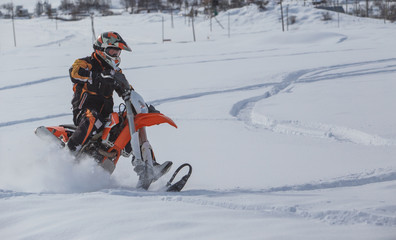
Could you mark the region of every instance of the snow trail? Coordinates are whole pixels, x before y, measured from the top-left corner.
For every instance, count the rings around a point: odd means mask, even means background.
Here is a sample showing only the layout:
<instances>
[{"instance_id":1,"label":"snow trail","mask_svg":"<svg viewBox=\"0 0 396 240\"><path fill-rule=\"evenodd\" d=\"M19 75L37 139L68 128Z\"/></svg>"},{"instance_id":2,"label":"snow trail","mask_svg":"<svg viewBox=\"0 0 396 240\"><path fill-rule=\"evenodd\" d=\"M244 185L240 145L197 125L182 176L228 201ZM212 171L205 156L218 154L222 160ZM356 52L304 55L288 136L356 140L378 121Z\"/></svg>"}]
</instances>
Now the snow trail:
<instances>
[{"instance_id":1,"label":"snow trail","mask_svg":"<svg viewBox=\"0 0 396 240\"><path fill-rule=\"evenodd\" d=\"M351 77L374 75L382 73L392 73L396 72L396 58L390 58L371 61L366 61L340 65L336 65L298 71L287 74L280 83L273 83L271 89L263 94L242 100L234 104L230 111L231 115L244 122L255 127L260 127L277 133L299 135L318 138L326 138L342 142L348 142L365 145L384 146L396 145L396 139L387 139L355 129L342 126L311 122L304 122L297 120L280 120L272 119L264 115L253 112L254 105L258 102L266 99L278 94L283 91L289 89L294 85L301 83L312 83L322 81L326 81ZM264 87L269 87L269 84Z\"/></svg>"},{"instance_id":2,"label":"snow trail","mask_svg":"<svg viewBox=\"0 0 396 240\"><path fill-rule=\"evenodd\" d=\"M6 90L23 87L39 84L43 83L60 79L64 78L68 78L68 76L53 76L55 77L51 77L37 80L33 81L31 81L19 84L4 86L5 87L0 87L0 91Z\"/></svg>"}]
</instances>

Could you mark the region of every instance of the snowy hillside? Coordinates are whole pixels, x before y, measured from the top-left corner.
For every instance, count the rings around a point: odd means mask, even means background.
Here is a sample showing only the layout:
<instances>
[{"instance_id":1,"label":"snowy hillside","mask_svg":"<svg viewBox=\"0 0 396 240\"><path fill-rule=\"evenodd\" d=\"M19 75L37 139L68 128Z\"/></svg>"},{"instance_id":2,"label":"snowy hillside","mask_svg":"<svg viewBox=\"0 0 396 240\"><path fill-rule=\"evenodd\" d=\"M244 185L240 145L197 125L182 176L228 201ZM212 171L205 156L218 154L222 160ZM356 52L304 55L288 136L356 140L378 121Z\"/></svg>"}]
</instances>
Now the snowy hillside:
<instances>
[{"instance_id":1,"label":"snowy hillside","mask_svg":"<svg viewBox=\"0 0 396 240\"><path fill-rule=\"evenodd\" d=\"M182 16L174 16L174 29L169 15L156 14L95 17L95 33L113 30L121 34L134 51L121 53L123 71L136 90L149 102L176 122L178 129L167 126L156 126L148 128L148 136L159 162L171 160L176 166L188 161L195 169L182 193L165 193L161 189L171 174L152 185L148 192L136 190L137 177L128 159L121 158L113 175L109 175L89 160L75 164L67 153L40 141L34 134L34 129L42 125L49 126L72 122L71 106L72 86L67 71L76 58L88 56L92 51L91 19L74 22L57 22L44 18L15 21L17 48L14 44L11 19L0 19L0 70L2 74L0 81L0 239L262 239L396 239L396 114L395 110L396 68L395 24L343 15L334 14L332 21L322 21L322 11L291 1L289 5L289 14L296 16L297 24L289 25L289 31L282 32L279 7L271 4L268 11L260 12L253 6L222 12L216 17L224 29L214 19L211 32L209 19L198 17L195 23L196 43L193 39L191 23ZM165 37L172 41L162 43L162 16L165 20ZM230 19L230 37L228 37L228 19ZM122 100L115 97L116 107Z\"/></svg>"}]
</instances>

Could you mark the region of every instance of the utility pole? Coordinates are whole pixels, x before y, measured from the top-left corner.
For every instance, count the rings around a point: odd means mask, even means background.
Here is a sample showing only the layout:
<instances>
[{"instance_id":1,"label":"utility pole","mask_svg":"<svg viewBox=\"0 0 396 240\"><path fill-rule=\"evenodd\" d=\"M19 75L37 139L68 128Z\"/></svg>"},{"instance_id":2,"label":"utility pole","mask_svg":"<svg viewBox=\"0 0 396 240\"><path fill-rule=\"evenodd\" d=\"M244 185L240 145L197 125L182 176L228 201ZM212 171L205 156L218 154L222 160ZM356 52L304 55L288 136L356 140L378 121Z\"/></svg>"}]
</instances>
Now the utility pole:
<instances>
[{"instance_id":1,"label":"utility pole","mask_svg":"<svg viewBox=\"0 0 396 240\"><path fill-rule=\"evenodd\" d=\"M230 24L230 13L228 13L228 38L230 38L230 27L231 29Z\"/></svg>"},{"instance_id":2,"label":"utility pole","mask_svg":"<svg viewBox=\"0 0 396 240\"><path fill-rule=\"evenodd\" d=\"M341 12L337 11L338 23L338 28L340 28L340 13ZM339 0L337 0L337 7L341 5L339 5Z\"/></svg>"},{"instance_id":3,"label":"utility pole","mask_svg":"<svg viewBox=\"0 0 396 240\"><path fill-rule=\"evenodd\" d=\"M370 1L366 0L366 17L369 17L369 2Z\"/></svg>"},{"instance_id":4,"label":"utility pole","mask_svg":"<svg viewBox=\"0 0 396 240\"><path fill-rule=\"evenodd\" d=\"M14 16L14 12L13 1L11 4L11 9L12 21L13 31L14 43L15 48L16 46L16 35L15 31Z\"/></svg>"},{"instance_id":5,"label":"utility pole","mask_svg":"<svg viewBox=\"0 0 396 240\"><path fill-rule=\"evenodd\" d=\"M92 12L91 15L91 24L92 32L93 36L92 34L93 44L95 42L96 38L94 27L94 16Z\"/></svg>"},{"instance_id":6,"label":"utility pole","mask_svg":"<svg viewBox=\"0 0 396 240\"><path fill-rule=\"evenodd\" d=\"M286 12L286 19L287 25L286 23L287 27L287 31L289 31L289 18L288 14L289 10L289 6L287 3Z\"/></svg>"},{"instance_id":7,"label":"utility pole","mask_svg":"<svg viewBox=\"0 0 396 240\"><path fill-rule=\"evenodd\" d=\"M194 8L192 5L191 16L192 23L193 37L195 43L196 40L195 32L194 25Z\"/></svg>"},{"instance_id":8,"label":"utility pole","mask_svg":"<svg viewBox=\"0 0 396 240\"><path fill-rule=\"evenodd\" d=\"M346 14L348 14L348 0L346 0Z\"/></svg>"},{"instance_id":9,"label":"utility pole","mask_svg":"<svg viewBox=\"0 0 396 240\"><path fill-rule=\"evenodd\" d=\"M282 30L284 33L284 20L283 13L282 0L280 0L281 14L282 26Z\"/></svg>"},{"instance_id":10,"label":"utility pole","mask_svg":"<svg viewBox=\"0 0 396 240\"><path fill-rule=\"evenodd\" d=\"M173 6L172 4L171 11L171 24L172 30L174 28L174 24L173 15Z\"/></svg>"},{"instance_id":11,"label":"utility pole","mask_svg":"<svg viewBox=\"0 0 396 240\"><path fill-rule=\"evenodd\" d=\"M212 32L212 18L213 16L212 17L212 13L213 15L212 10L210 10L210 32Z\"/></svg>"},{"instance_id":12,"label":"utility pole","mask_svg":"<svg viewBox=\"0 0 396 240\"><path fill-rule=\"evenodd\" d=\"M162 41L164 44L164 16L162 16Z\"/></svg>"},{"instance_id":13,"label":"utility pole","mask_svg":"<svg viewBox=\"0 0 396 240\"><path fill-rule=\"evenodd\" d=\"M167 41L171 41L171 39L165 39L165 19L163 15L162 18L162 41L163 43Z\"/></svg>"}]
</instances>

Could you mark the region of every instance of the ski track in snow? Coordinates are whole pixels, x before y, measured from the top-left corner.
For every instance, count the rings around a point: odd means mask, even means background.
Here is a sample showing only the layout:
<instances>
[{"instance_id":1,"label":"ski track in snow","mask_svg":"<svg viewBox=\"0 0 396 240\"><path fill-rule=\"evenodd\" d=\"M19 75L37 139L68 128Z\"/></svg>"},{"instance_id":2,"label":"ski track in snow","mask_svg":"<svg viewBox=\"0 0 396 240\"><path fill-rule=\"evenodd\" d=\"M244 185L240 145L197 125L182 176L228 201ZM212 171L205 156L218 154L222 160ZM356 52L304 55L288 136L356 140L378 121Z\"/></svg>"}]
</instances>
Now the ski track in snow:
<instances>
[{"instance_id":1,"label":"ski track in snow","mask_svg":"<svg viewBox=\"0 0 396 240\"><path fill-rule=\"evenodd\" d=\"M279 121L262 116L261 122L254 122L252 118L252 108L256 102L269 98L285 90L294 84L303 83L307 83L352 77L382 73L392 73L396 72L396 64L377 67L371 67L370 64L380 64L396 62L396 58L362 62L347 64L330 66L293 72L286 75L281 82L260 84L225 90L196 93L175 97L155 100L151 102L154 105L158 105L171 102L185 100L218 94L222 94L240 91L247 91L271 87L271 89L263 94L242 100L234 104L230 111L231 115L251 126L264 128L278 133L300 135L321 138L326 138L342 142L349 142L357 144L381 146L388 145L396 145L396 141L382 138L378 136L367 133L354 129L345 127L320 123L305 123L297 120ZM338 70L346 70L353 67L364 67L369 66L363 69L346 71L339 73L331 73L331 71Z\"/></svg>"},{"instance_id":2,"label":"ski track in snow","mask_svg":"<svg viewBox=\"0 0 396 240\"><path fill-rule=\"evenodd\" d=\"M45 47L53 45L56 45L66 41L68 41L76 37L75 34L71 34L73 35L69 35L65 37L62 39L50 42L47 43L34 46L35 47Z\"/></svg>"},{"instance_id":3,"label":"ski track in snow","mask_svg":"<svg viewBox=\"0 0 396 240\"><path fill-rule=\"evenodd\" d=\"M188 190L177 193L140 191L135 189L103 189L98 192L110 195L128 197L149 197L156 198L160 201L178 202L184 204L190 204L208 207L219 208L232 211L240 211L256 215L275 217L294 217L306 219L313 219L336 225L355 224L364 224L380 226L387 226L391 227L396 226L396 205L392 205L379 208L347 209L340 209L339 204L332 205L332 201L324 200L315 196L322 193L313 191L332 188L341 188L359 186L396 180L396 171L389 169L379 169L366 172L340 177L331 180L291 186L284 186L259 190L242 189L222 190ZM286 200L288 199L282 197L282 192L304 198L309 198L314 195L315 201L313 202L298 204L294 203L286 203L270 200L268 204L264 200L273 197L281 197ZM18 192L0 189L0 199L5 199L19 197L25 197L31 195L41 195L47 193L38 193ZM243 201L250 196L255 196L251 199L263 198L263 201ZM243 197L241 202L234 199L241 199L237 196Z\"/></svg>"},{"instance_id":4,"label":"ski track in snow","mask_svg":"<svg viewBox=\"0 0 396 240\"><path fill-rule=\"evenodd\" d=\"M67 116L72 116L72 113L60 113L62 114L46 115L48 116L37 117L25 119L12 121L0 123L0 128L3 127L7 127L20 124L33 122L38 121L40 121L50 119Z\"/></svg>"},{"instance_id":5,"label":"ski track in snow","mask_svg":"<svg viewBox=\"0 0 396 240\"><path fill-rule=\"evenodd\" d=\"M68 76L57 76L55 77L45 78L33 81L31 81L23 83L13 85L3 86L5 87L0 87L0 91L12 89L17 88L34 85L43 83L60 79L64 78L68 78Z\"/></svg>"},{"instance_id":6,"label":"ski track in snow","mask_svg":"<svg viewBox=\"0 0 396 240\"><path fill-rule=\"evenodd\" d=\"M127 67L121 68L125 71L127 70L146 69L150 69L160 67L165 67L185 65L189 65L204 64L220 62L235 61L239 61L257 59L261 59L277 57L295 56L312 55L319 55L325 53L350 52L361 50L366 50L361 48L359 49L349 49L329 51L328 50L320 51L314 51L310 52L308 51L292 53L293 54L278 54L276 53L272 54L268 54L270 52L280 50L277 48L273 48L275 49L270 49L254 51L241 51L212 55L195 55L190 57L201 57L204 59L200 60L185 61L189 56L178 57L168 58L161 58L162 60L177 59L183 59L183 62L173 63L166 63L155 65L150 65L131 67ZM242 54L251 55L249 56L237 56ZM264 56L262 54L262 53L268 53ZM204 58L211 58L209 60Z\"/></svg>"},{"instance_id":7,"label":"ski track in snow","mask_svg":"<svg viewBox=\"0 0 396 240\"><path fill-rule=\"evenodd\" d=\"M249 125L256 127L262 127L271 131L279 133L300 135L312 137L327 138L342 142L349 142L357 144L381 146L386 145L396 145L396 140L390 139L385 139L378 136L363 132L356 129L348 128L341 126L331 125L319 123L306 123L295 120L281 121L268 118L265 116L260 116L259 122L252 119L254 104L260 101L273 96L285 90L294 84L303 83L308 83L360 76L374 75L380 73L396 73L396 58L373 61L369 61L347 64L330 66L293 72L285 76L281 82L273 84L272 88L263 94L239 101L231 108L230 113L233 116ZM335 70L342 70L344 72L330 73ZM374 64L383 64L383 66L370 66ZM347 70L353 67L359 67L358 71L357 69Z\"/></svg>"},{"instance_id":8,"label":"ski track in snow","mask_svg":"<svg viewBox=\"0 0 396 240\"><path fill-rule=\"evenodd\" d=\"M390 216L385 216L381 215L381 209L370 209L359 210L355 209L345 210L334 209L326 210L316 209L308 204L307 206L291 205L274 204L236 203L221 199L221 197L236 196L241 195L245 197L251 195L267 197L277 193L287 192L291 194L303 191L311 191L334 188L352 187L385 182L396 180L396 171L389 169L378 169L367 172L340 177L331 180L291 186L283 186L260 190L237 189L225 191L223 190L218 191L198 190L185 191L177 194L151 193L144 193L145 195L160 196L163 201L171 201L197 205L214 207L232 210L246 211L251 213L277 217L292 216L318 220L333 224L341 225L348 224L365 224L383 226L396 226L396 215ZM114 190L107 193L119 195L136 196L141 196L141 193ZM387 206L386 213L392 212L396 213L396 206Z\"/></svg>"},{"instance_id":9,"label":"ski track in snow","mask_svg":"<svg viewBox=\"0 0 396 240\"><path fill-rule=\"evenodd\" d=\"M236 88L224 90L221 90L206 92L189 94L181 96L161 99L151 101L150 103L156 106L162 104L172 102L185 100L202 97L204 96L208 96L212 95L229 93L243 91L255 90L256 89L265 88L273 85L276 83L265 83L263 84L258 84L252 85Z\"/></svg>"},{"instance_id":10,"label":"ski track in snow","mask_svg":"<svg viewBox=\"0 0 396 240\"><path fill-rule=\"evenodd\" d=\"M320 138L325 138L334 140L340 142L348 142L356 144L366 145L383 146L387 146L396 145L395 140L382 138L376 135L369 134L355 129L339 126L320 123L306 123L295 120L281 121L268 118L264 116L260 116L256 118L256 122L249 123L257 127L264 127L264 128L278 133L299 135Z\"/></svg>"},{"instance_id":11,"label":"ski track in snow","mask_svg":"<svg viewBox=\"0 0 396 240\"><path fill-rule=\"evenodd\" d=\"M340 177L327 181L322 181L314 183L309 183L297 185L289 186L273 187L266 191L270 192L296 191L305 191L325 189L344 187L350 187L361 186L369 184L386 182L391 181L396 181L396 171L389 169L377 169L370 171L361 173L353 174L347 175L349 176Z\"/></svg>"},{"instance_id":12,"label":"ski track in snow","mask_svg":"<svg viewBox=\"0 0 396 240\"><path fill-rule=\"evenodd\" d=\"M383 216L370 212L376 209L356 210L358 209L346 210L327 210L323 211L312 209L306 209L310 207L295 205L278 206L262 204L245 204L228 202L220 199L216 200L202 199L194 197L186 197L180 196L174 197L170 196L166 196L161 199L164 201L169 201L178 202L197 205L214 207L231 210L236 210L250 212L256 215L258 214L267 216L280 217L297 217L318 220L332 224L338 225L357 224L364 224L382 226L390 226L388 227L396 226L396 217Z\"/></svg>"}]
</instances>

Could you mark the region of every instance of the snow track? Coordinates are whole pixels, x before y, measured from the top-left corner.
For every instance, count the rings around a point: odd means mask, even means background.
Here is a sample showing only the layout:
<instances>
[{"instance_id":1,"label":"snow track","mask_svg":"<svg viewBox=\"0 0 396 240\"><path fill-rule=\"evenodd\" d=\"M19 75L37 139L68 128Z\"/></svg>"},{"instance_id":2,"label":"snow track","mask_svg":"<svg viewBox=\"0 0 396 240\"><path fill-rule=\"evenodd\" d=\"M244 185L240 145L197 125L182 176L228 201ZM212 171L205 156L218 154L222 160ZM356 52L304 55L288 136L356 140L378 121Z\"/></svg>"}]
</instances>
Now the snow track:
<instances>
[{"instance_id":1,"label":"snow track","mask_svg":"<svg viewBox=\"0 0 396 240\"><path fill-rule=\"evenodd\" d=\"M189 94L181 96L167 98L155 100L151 101L151 104L156 105L172 102L185 100L197 98L206 96L222 94L235 92L246 91L269 87L274 85L274 83L264 83L262 84L257 84L243 87L233 88L234 89L221 90L213 91L198 93Z\"/></svg>"},{"instance_id":2,"label":"snow track","mask_svg":"<svg viewBox=\"0 0 396 240\"><path fill-rule=\"evenodd\" d=\"M343 210L335 209L322 211L311 206L273 204L253 204L235 203L231 201L221 201L221 197L215 198L217 200L211 200L211 198L203 198L178 196L174 197L170 196L162 197L163 201L181 202L182 203L211 207L240 211L249 212L256 215L278 217L294 217L318 220L332 224L342 225L349 224L363 224L392 227L396 226L396 217L388 216L383 216L378 213L370 213L377 209L365 209L359 210L355 209L349 210ZM269 194L259 194L253 194L255 198L274 198ZM323 202L318 202L317 205L327 205ZM244 199L248 197L248 196L245 192L242 198ZM236 192L233 197L240 197ZM289 196L293 196L295 194L289 194ZM300 196L300 200L305 197Z\"/></svg>"},{"instance_id":3,"label":"snow track","mask_svg":"<svg viewBox=\"0 0 396 240\"><path fill-rule=\"evenodd\" d=\"M36 45L35 47L47 47L53 45L58 45L64 42L66 42L76 37L75 34L71 34L71 35L66 36L62 39L50 42L43 44Z\"/></svg>"},{"instance_id":4,"label":"snow track","mask_svg":"<svg viewBox=\"0 0 396 240\"><path fill-rule=\"evenodd\" d=\"M64 78L68 78L68 76L54 76L56 77L51 77L37 80L33 81L31 81L19 84L4 86L5 87L0 87L0 91L6 90L23 87L39 84L43 83L60 79Z\"/></svg>"},{"instance_id":5,"label":"snow track","mask_svg":"<svg viewBox=\"0 0 396 240\"><path fill-rule=\"evenodd\" d=\"M11 126L25 123L29 123L39 121L56 118L67 116L72 116L72 114L70 113L60 113L62 114L46 115L48 116L37 117L25 119L18 120L6 122L0 123L0 128L3 127L7 127Z\"/></svg>"},{"instance_id":6,"label":"snow track","mask_svg":"<svg viewBox=\"0 0 396 240\"><path fill-rule=\"evenodd\" d=\"M283 134L290 134L311 137L329 139L334 140L340 142L347 142L364 145L385 146L396 145L396 140L387 139L358 130L341 126L325 124L321 123L309 122L303 122L296 120L276 120L260 115L256 117L253 113L254 119L249 123L257 127L261 127L271 131Z\"/></svg>"},{"instance_id":7,"label":"snow track","mask_svg":"<svg viewBox=\"0 0 396 240\"><path fill-rule=\"evenodd\" d=\"M396 72L396 58L368 61L341 65L337 65L297 71L287 74L280 83L276 83L272 84L271 89L260 95L248 98L235 103L231 109L230 114L245 122L247 124L256 127L260 127L278 133L299 135L318 138L327 138L342 142L349 142L357 144L381 146L386 145L396 145L395 139L387 139L355 129L342 126L313 122L304 122L297 120L279 120L273 119L264 115L257 114L253 110L255 104L260 101L271 97L278 94L283 91L289 91L294 85L304 83L302 84L324 81L328 81L338 79L347 79L353 77L365 76L388 73L391 74Z\"/></svg>"},{"instance_id":8,"label":"snow track","mask_svg":"<svg viewBox=\"0 0 396 240\"><path fill-rule=\"evenodd\" d=\"M202 190L186 191L182 195L174 196L163 196L162 200L210 207L249 212L260 215L282 217L295 217L319 220L331 224L341 225L350 224L366 224L370 225L396 227L396 206L392 204L386 207L375 207L375 197L373 200L372 207L366 207L349 209L348 206L344 206L335 200L327 200L333 198L333 194L343 194L347 201L353 202L354 192L359 190L353 187L366 185L369 189L371 184L377 184L384 185L386 189L390 187L395 188L394 184L387 182L396 181L396 172L392 170L379 169L371 172L350 175L323 182L312 183L293 186L287 186L258 190L236 189L228 191L206 191ZM288 202L288 197L295 197L299 200ZM334 190L323 192L322 190L331 188Z\"/></svg>"},{"instance_id":9,"label":"snow track","mask_svg":"<svg viewBox=\"0 0 396 240\"><path fill-rule=\"evenodd\" d=\"M322 181L314 183L310 183L298 185L290 186L286 186L270 188L270 189L266 191L270 192L293 191L307 191L314 190L335 188L344 187L348 187L361 186L369 184L386 182L391 181L396 181L396 171L389 169L377 169L370 171L361 173L353 174L326 181Z\"/></svg>"},{"instance_id":10,"label":"snow track","mask_svg":"<svg viewBox=\"0 0 396 240\"><path fill-rule=\"evenodd\" d=\"M385 194L384 190L396 187L392 181L396 180L396 172L391 169L378 169L373 171L350 175L326 181L292 186L283 186L259 190L243 189L221 190L189 190L178 193L140 191L128 188L110 189L104 189L97 192L85 193L78 196L74 194L74 198L91 198L98 199L110 197L118 200L123 197L129 203L131 198L136 199L143 198L152 204L157 204L161 202L172 202L181 208L194 209L198 207L207 211L215 211L219 209L233 212L237 212L262 218L296 218L321 221L333 225L346 225L363 224L375 226L396 227L396 206L390 200L389 204L379 205L376 196L370 193ZM0 190L0 200L44 196L58 198L64 198L67 194L37 193L18 192L6 190ZM370 196L363 205L354 205L352 209L348 204L353 204L355 195L358 191L368 191ZM196 207L187 207L193 205Z\"/></svg>"},{"instance_id":11,"label":"snow track","mask_svg":"<svg viewBox=\"0 0 396 240\"><path fill-rule=\"evenodd\" d=\"M212 191L206 190L192 190L174 194L167 193L139 192L127 190L104 190L104 192L112 195L132 197L154 197L166 202L175 202L181 204L189 204L207 208L216 208L233 211L239 211L258 216L275 217L279 218L288 217L293 217L317 220L336 225L363 224L378 226L385 226L392 227L396 226L396 219L395 215L389 213L396 213L396 205L390 205L385 207L376 207L374 196L371 203L366 206L358 208L350 209L341 202L353 202L355 191L359 191L360 188L353 188L357 186L365 186L369 189L377 183L385 188L396 187L390 182L396 180L396 172L390 169L379 169L374 171L346 176L323 182L312 183L293 186L287 186L258 190L240 189ZM342 200L338 200L336 196L340 194L344 196ZM331 191L321 191L325 189L334 189Z\"/></svg>"}]
</instances>

